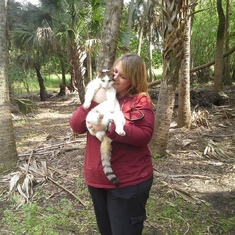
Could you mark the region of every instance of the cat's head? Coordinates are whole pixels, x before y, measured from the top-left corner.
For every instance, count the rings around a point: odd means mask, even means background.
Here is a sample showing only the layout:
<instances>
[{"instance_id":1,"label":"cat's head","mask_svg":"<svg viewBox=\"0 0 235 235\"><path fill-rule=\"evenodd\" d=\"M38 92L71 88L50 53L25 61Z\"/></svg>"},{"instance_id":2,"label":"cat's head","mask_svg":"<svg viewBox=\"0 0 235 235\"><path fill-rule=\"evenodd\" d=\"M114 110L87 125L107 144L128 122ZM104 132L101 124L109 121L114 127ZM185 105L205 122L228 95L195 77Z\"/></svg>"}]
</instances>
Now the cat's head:
<instances>
[{"instance_id":1,"label":"cat's head","mask_svg":"<svg viewBox=\"0 0 235 235\"><path fill-rule=\"evenodd\" d=\"M97 71L97 76L101 81L103 89L104 88L108 88L112 86L114 82L113 77L113 72L111 70L103 69L105 70Z\"/></svg>"}]
</instances>

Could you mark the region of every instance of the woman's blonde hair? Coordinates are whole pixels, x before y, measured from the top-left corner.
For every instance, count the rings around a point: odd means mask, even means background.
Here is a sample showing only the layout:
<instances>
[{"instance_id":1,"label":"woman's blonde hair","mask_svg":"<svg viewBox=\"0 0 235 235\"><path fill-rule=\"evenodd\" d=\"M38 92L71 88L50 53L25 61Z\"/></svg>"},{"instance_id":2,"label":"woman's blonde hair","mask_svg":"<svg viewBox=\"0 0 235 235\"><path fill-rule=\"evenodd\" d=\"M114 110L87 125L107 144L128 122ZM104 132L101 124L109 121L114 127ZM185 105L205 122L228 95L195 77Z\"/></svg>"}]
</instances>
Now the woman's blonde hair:
<instances>
[{"instance_id":1,"label":"woman's blonde hair","mask_svg":"<svg viewBox=\"0 0 235 235\"><path fill-rule=\"evenodd\" d=\"M131 86L128 92L129 95L134 96L140 94L144 94L148 95L148 89L147 76L146 65L144 61L141 57L136 54L125 54L117 59L114 64L113 66L114 68L117 63L121 62L123 75L128 79L130 79L131 82Z\"/></svg>"}]
</instances>

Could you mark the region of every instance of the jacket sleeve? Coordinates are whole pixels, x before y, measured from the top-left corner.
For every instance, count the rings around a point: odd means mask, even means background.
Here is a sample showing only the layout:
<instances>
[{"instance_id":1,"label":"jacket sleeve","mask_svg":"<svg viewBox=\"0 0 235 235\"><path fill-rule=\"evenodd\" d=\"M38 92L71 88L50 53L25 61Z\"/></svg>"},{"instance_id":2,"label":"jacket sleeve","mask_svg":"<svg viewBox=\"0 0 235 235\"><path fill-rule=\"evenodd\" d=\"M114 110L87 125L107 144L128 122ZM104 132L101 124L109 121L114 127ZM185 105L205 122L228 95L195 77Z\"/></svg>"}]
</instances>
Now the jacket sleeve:
<instances>
[{"instance_id":1,"label":"jacket sleeve","mask_svg":"<svg viewBox=\"0 0 235 235\"><path fill-rule=\"evenodd\" d=\"M85 109L82 104L75 112L74 112L70 120L70 126L73 131L78 134L82 134L86 132L87 132L86 121L86 117L88 113L91 109L97 105L97 103L93 101L92 101L91 105L89 109Z\"/></svg>"},{"instance_id":2,"label":"jacket sleeve","mask_svg":"<svg viewBox=\"0 0 235 235\"><path fill-rule=\"evenodd\" d=\"M126 123L124 127L126 134L125 136L119 136L115 131L115 125L113 122L112 124L109 132L106 132L106 135L114 141L116 141L137 146L143 146L148 145L152 137L154 130L154 112L153 107L150 101L147 97L143 97L145 98L140 98L138 102L133 106L136 108L131 111L128 111L133 113L132 118L132 120L126 120ZM141 113L145 114L143 118L139 120L135 120L135 118L139 118ZM126 114L124 111L124 115L126 116Z\"/></svg>"}]
</instances>

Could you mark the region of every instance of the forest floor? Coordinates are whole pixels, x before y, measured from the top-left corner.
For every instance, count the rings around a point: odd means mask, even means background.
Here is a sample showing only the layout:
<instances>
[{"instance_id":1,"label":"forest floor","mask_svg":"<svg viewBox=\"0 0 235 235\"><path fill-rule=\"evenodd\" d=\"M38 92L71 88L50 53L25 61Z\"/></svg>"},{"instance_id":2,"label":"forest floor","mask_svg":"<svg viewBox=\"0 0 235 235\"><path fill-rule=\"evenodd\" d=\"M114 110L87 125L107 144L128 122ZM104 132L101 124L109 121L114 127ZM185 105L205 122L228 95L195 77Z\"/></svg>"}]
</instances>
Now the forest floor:
<instances>
[{"instance_id":1,"label":"forest floor","mask_svg":"<svg viewBox=\"0 0 235 235\"><path fill-rule=\"evenodd\" d=\"M235 234L235 86L224 89L227 96L219 106L211 96L212 89L208 86L195 91L191 102L200 104L194 113L194 121L191 129L181 128L176 128L177 109L175 109L170 131L169 142L167 149L167 156L160 158L154 157L153 162L155 171L153 184L147 208L148 219L146 220L143 235L207 234L220 235L225 234L229 235ZM80 234L93 235L98 234L91 201L83 180L83 159L86 143L86 135L74 136L69 127L69 119L79 105L77 95L71 94L64 97L51 97L47 102L40 102L36 100L37 107L34 113L27 117L14 112L13 117L19 160L19 165L34 175L38 182L33 188L34 194L29 200L29 207L15 205L20 202L15 199L15 204L7 202L1 197L0 206L0 227L2 227L0 234L43 234L47 235L52 234L66 235L71 234ZM205 150L208 145L211 147Z\"/></svg>"}]
</instances>

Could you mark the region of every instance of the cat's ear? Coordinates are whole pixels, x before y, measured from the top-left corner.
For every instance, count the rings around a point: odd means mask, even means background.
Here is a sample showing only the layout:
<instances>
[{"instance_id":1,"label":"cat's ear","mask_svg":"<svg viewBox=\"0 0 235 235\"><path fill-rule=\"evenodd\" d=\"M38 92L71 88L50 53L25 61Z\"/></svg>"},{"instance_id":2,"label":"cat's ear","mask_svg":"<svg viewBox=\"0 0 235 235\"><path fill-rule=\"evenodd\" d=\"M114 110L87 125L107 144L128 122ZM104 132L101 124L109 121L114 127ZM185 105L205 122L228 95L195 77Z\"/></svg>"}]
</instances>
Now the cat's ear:
<instances>
[{"instance_id":1,"label":"cat's ear","mask_svg":"<svg viewBox=\"0 0 235 235\"><path fill-rule=\"evenodd\" d=\"M109 71L109 75L112 76L113 76L114 72L114 69L110 69Z\"/></svg>"},{"instance_id":2,"label":"cat's ear","mask_svg":"<svg viewBox=\"0 0 235 235\"><path fill-rule=\"evenodd\" d=\"M102 73L107 74L109 73L109 70L108 69L104 69L103 68Z\"/></svg>"},{"instance_id":3,"label":"cat's ear","mask_svg":"<svg viewBox=\"0 0 235 235\"><path fill-rule=\"evenodd\" d=\"M97 78L98 77L102 77L103 76L102 71L96 71Z\"/></svg>"}]
</instances>

